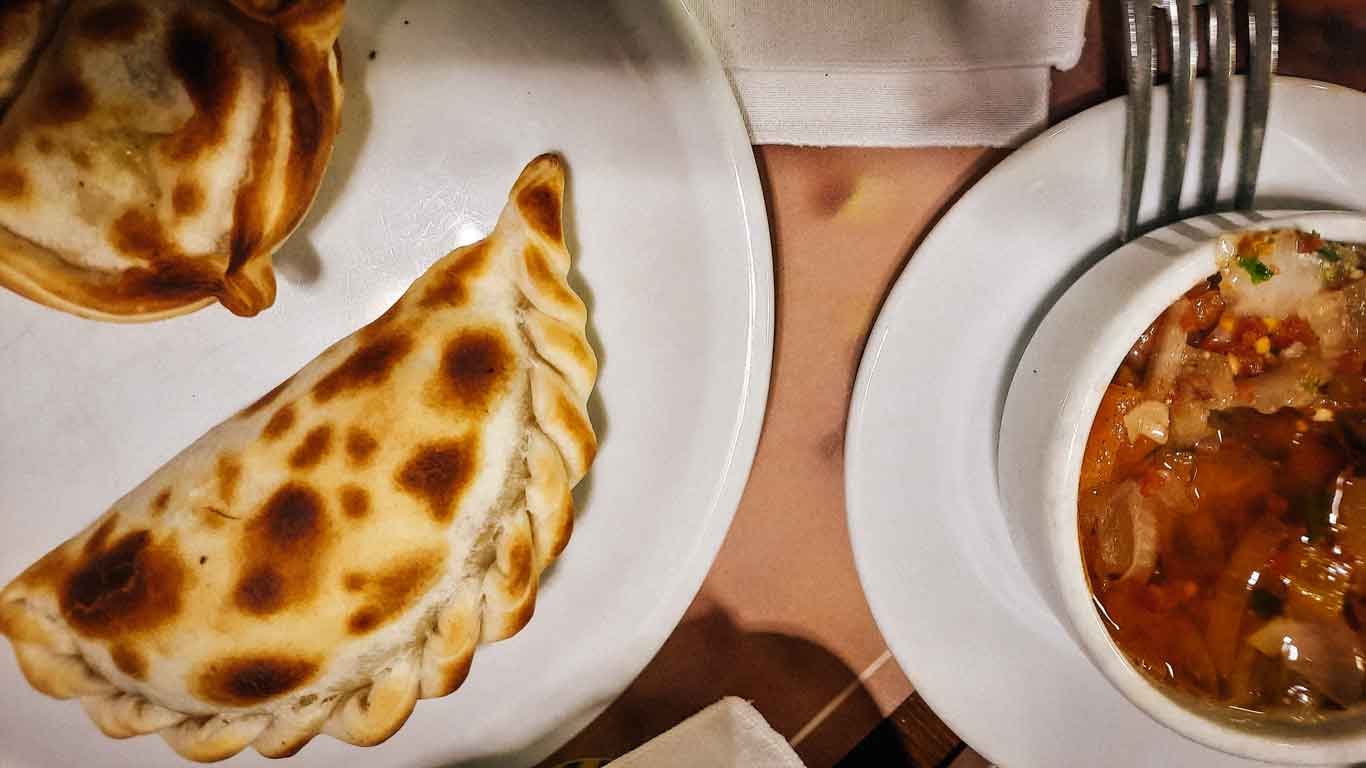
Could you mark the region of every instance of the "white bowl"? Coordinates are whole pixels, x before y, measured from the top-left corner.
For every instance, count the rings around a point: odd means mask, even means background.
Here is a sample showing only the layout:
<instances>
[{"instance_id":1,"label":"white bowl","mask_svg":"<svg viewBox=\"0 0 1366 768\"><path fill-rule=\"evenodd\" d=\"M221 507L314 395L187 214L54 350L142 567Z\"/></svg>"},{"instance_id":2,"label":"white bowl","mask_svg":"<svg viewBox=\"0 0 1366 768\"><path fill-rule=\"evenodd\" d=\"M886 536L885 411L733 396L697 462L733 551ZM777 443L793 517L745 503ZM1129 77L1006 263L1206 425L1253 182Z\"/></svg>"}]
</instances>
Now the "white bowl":
<instances>
[{"instance_id":1,"label":"white bowl","mask_svg":"<svg viewBox=\"0 0 1366 768\"><path fill-rule=\"evenodd\" d=\"M1113 642L1095 607L1084 572L1077 525L1078 483L1083 452L1100 399L1132 343L1155 318L1182 294L1215 271L1214 241L1221 231L1288 227L1319 231L1325 238L1366 243L1366 216L1354 213L1312 212L1248 224L1242 217L1208 216L1176 224L1129 243L1104 258L1076 281L1047 313L1024 352L1013 379L1003 413L998 453L998 483L1013 542L1033 583L1088 657L1131 703L1161 723L1191 739L1232 754L1262 760L1301 764L1341 763L1366 760L1366 718L1346 718L1307 729L1237 718L1231 709L1161 691L1133 667Z\"/></svg>"}]
</instances>

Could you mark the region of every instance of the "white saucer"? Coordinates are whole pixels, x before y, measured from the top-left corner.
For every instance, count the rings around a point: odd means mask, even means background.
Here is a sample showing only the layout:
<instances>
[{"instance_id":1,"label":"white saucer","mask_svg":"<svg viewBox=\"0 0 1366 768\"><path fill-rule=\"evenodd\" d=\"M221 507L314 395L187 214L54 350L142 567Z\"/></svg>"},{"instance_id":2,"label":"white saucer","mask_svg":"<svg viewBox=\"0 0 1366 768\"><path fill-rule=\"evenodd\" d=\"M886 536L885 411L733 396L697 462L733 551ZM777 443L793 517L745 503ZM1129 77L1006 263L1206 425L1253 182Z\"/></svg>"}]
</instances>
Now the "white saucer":
<instances>
[{"instance_id":1,"label":"white saucer","mask_svg":"<svg viewBox=\"0 0 1366 768\"><path fill-rule=\"evenodd\" d=\"M894 655L926 701L974 750L1005 766L1260 766L1199 746L1149 719L1114 690L1072 642L1020 568L998 498L995 461L1001 410L1017 360L1044 312L1085 268L1116 245L1125 104L1115 99L1059 124L1009 157L962 197L926 239L898 280L871 334L855 387L846 440L846 495L854 557L873 613ZM1366 208L1366 158L1359 132L1366 123L1366 94L1310 81L1281 78L1275 83L1257 207L1288 209ZM1167 93L1156 92L1145 220L1155 214ZM1198 93L1192 158L1201 152L1202 93ZM1231 196L1235 157L1229 152L1223 175L1226 196ZM1186 179L1187 203L1194 203L1195 172ZM1237 147L1239 124L1229 125L1229 147ZM1241 111L1241 88L1234 93L1233 114Z\"/></svg>"}]
</instances>

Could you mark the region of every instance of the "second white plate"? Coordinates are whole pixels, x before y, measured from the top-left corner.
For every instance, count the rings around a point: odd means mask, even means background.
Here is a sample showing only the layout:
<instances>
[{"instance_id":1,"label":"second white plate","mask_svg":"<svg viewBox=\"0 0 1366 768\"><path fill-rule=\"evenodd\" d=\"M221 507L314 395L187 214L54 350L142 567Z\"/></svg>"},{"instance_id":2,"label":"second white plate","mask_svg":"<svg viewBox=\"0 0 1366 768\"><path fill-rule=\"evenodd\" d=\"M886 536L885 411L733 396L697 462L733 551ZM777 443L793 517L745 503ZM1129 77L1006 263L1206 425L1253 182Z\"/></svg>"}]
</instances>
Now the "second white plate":
<instances>
[{"instance_id":1,"label":"second white plate","mask_svg":"<svg viewBox=\"0 0 1366 768\"><path fill-rule=\"evenodd\" d=\"M1114 690L1071 641L1020 568L998 499L995 466L1000 413L1017 360L1043 313L1087 266L1113 247L1118 218L1125 103L1115 99L1064 122L1011 155L962 197L927 237L895 285L869 339L856 384L846 439L846 495L854 557L873 613L894 655L927 702L958 734L988 759L1013 768L1072 765L1139 766L1256 766L1192 743L1149 719ZM1358 127L1366 124L1366 95L1344 88L1284 78L1275 82L1257 203L1260 208L1366 209L1366 161ZM1165 124L1166 92L1156 92L1145 220L1155 215ZM1200 157L1202 112L1197 108L1191 158ZM1235 157L1229 151L1223 174L1226 197L1231 193ZM1195 202L1195 162L1185 184L1189 204ZM1237 147L1239 124L1229 126L1228 147ZM1241 113L1241 90L1234 94L1232 114Z\"/></svg>"}]
</instances>

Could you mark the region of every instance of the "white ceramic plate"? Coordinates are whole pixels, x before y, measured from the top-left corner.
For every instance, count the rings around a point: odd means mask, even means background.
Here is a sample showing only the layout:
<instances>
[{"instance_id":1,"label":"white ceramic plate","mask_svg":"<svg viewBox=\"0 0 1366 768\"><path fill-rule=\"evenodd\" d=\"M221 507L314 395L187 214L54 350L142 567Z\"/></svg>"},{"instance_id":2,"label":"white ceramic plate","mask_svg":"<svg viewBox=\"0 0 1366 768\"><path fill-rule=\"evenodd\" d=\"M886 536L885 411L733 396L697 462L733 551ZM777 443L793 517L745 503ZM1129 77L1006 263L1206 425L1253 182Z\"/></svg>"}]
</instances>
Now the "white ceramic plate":
<instances>
[{"instance_id":1,"label":"white ceramic plate","mask_svg":"<svg viewBox=\"0 0 1366 768\"><path fill-rule=\"evenodd\" d=\"M871 335L856 384L846 440L846 495L854 556L872 611L894 655L927 702L957 733L989 759L1007 766L1258 766L1202 747L1158 725L1124 699L1074 645L1020 567L998 499L995 467L1000 413L1016 363L1044 311L1090 263L1113 248L1118 216L1125 104L1115 99L1062 123L1011 155L960 199L926 238L893 289ZM1263 208L1366 208L1366 160L1358 127L1366 124L1366 95L1345 88L1280 78L1274 88L1257 204ZM1156 213L1165 120L1166 91L1156 93L1145 219ZM1225 194L1231 197L1235 158L1230 151L1224 168ZM1201 110L1196 110L1193 159L1202 151ZM1186 177L1187 203L1194 203L1195 171ZM1237 147L1239 124L1229 127L1229 147ZM1236 92L1232 113L1241 113L1241 92Z\"/></svg>"},{"instance_id":2,"label":"white ceramic plate","mask_svg":"<svg viewBox=\"0 0 1366 768\"><path fill-rule=\"evenodd\" d=\"M449 698L421 702L407 724L386 744L366 751L320 737L289 762L294 766L528 764L540 760L598 714L642 669L676 624L705 575L731 520L752 460L767 394L773 323L771 256L762 194L744 126L719 64L673 0L352 3L342 43L347 87L344 132L315 210L278 257L282 278L277 305L254 320L239 319L216 307L160 324L121 327L78 320L0 291L0 509L0 580L6 580L83 525L198 435L287 376L331 343L379 314L430 262L488 232L521 165L543 150L561 151L570 169L567 225L576 262L573 279L590 306L590 334L603 364L591 409L602 449L578 496L580 513L568 551L545 579L532 624L508 641L480 650L466 685ZM59 765L143 766L184 764L155 736L115 742L100 735L75 702L55 702L28 689L6 647L0 666L0 765L11 768ZM228 761L232 765L267 763L252 752Z\"/></svg>"}]
</instances>

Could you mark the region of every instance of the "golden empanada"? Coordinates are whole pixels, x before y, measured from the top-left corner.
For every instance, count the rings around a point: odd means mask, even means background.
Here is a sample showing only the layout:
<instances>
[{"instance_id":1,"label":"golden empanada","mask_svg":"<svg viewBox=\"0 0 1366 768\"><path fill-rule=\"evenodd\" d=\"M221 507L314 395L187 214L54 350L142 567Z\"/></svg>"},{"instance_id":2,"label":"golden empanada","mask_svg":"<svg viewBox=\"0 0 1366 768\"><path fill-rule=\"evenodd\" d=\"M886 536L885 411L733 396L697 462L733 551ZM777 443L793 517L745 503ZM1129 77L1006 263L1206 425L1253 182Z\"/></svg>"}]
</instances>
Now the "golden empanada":
<instances>
[{"instance_id":1,"label":"golden empanada","mask_svg":"<svg viewBox=\"0 0 1366 768\"><path fill-rule=\"evenodd\" d=\"M330 348L285 382L218 426L158 470L82 532L45 556L0 592L0 622L31 685L52 697L79 697L98 727L114 738L157 731L186 758L214 761L251 745L269 757L292 754L320 731L360 745L377 744L399 729L418 699L444 696L462 684L476 645L513 635L531 618L540 574L566 546L574 517L571 491L594 459L597 443L585 406L597 374L596 358L585 337L586 307L565 280L571 263L560 224L564 174L559 158L546 154L526 166L491 236L437 261L384 316Z\"/></svg>"},{"instance_id":2,"label":"golden empanada","mask_svg":"<svg viewBox=\"0 0 1366 768\"><path fill-rule=\"evenodd\" d=\"M343 0L71 0L63 5L30 0L0 14L0 99L11 98L0 120L0 285L60 310L103 320L146 321L188 312L216 300L238 315L252 315L271 305L276 294L271 255L302 219L318 189L339 124L342 89L336 42L343 16Z\"/></svg>"}]
</instances>

